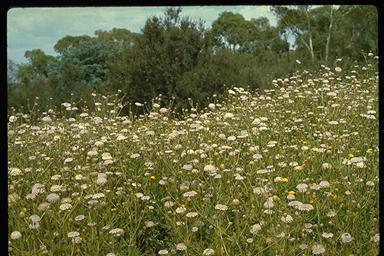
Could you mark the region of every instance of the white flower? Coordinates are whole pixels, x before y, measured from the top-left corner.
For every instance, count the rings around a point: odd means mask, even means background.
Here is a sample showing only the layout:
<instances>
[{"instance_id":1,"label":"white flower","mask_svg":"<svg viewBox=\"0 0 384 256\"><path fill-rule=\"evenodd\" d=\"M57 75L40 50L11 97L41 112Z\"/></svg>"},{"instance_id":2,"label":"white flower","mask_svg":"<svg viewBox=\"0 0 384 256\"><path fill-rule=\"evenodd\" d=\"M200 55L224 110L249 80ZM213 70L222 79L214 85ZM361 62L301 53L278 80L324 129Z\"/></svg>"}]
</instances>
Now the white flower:
<instances>
[{"instance_id":1,"label":"white flower","mask_svg":"<svg viewBox=\"0 0 384 256\"><path fill-rule=\"evenodd\" d=\"M237 173L234 175L236 181L237 180L244 180L245 178L239 174Z\"/></svg>"},{"instance_id":2,"label":"white flower","mask_svg":"<svg viewBox=\"0 0 384 256\"><path fill-rule=\"evenodd\" d=\"M235 141L236 139L236 137L232 135L227 137L227 141Z\"/></svg>"},{"instance_id":3,"label":"white flower","mask_svg":"<svg viewBox=\"0 0 384 256\"><path fill-rule=\"evenodd\" d=\"M333 237L333 233L331 233L323 232L322 235L324 238L332 238Z\"/></svg>"},{"instance_id":4,"label":"white flower","mask_svg":"<svg viewBox=\"0 0 384 256\"><path fill-rule=\"evenodd\" d=\"M255 234L259 231L261 230L261 225L256 223L257 224L252 225L250 232L253 234Z\"/></svg>"},{"instance_id":5,"label":"white flower","mask_svg":"<svg viewBox=\"0 0 384 256\"><path fill-rule=\"evenodd\" d=\"M186 191L183 195L184 198L191 198L197 195L197 192L193 191L188 191L187 193Z\"/></svg>"},{"instance_id":6,"label":"white flower","mask_svg":"<svg viewBox=\"0 0 384 256\"><path fill-rule=\"evenodd\" d=\"M375 234L375 235L371 237L370 241L377 242L381 241L380 240L380 234L379 233Z\"/></svg>"},{"instance_id":7,"label":"white flower","mask_svg":"<svg viewBox=\"0 0 384 256\"><path fill-rule=\"evenodd\" d=\"M235 95L237 93L231 89L229 89L228 92L230 94Z\"/></svg>"},{"instance_id":8,"label":"white flower","mask_svg":"<svg viewBox=\"0 0 384 256\"><path fill-rule=\"evenodd\" d=\"M282 216L281 218L282 222L287 223L289 223L293 221L293 219L291 215L285 215L287 216Z\"/></svg>"},{"instance_id":9,"label":"white flower","mask_svg":"<svg viewBox=\"0 0 384 256\"><path fill-rule=\"evenodd\" d=\"M181 251L183 251L187 249L186 245L183 243L178 243L176 246L176 250Z\"/></svg>"},{"instance_id":10,"label":"white flower","mask_svg":"<svg viewBox=\"0 0 384 256\"><path fill-rule=\"evenodd\" d=\"M117 141L121 141L127 139L127 137L121 134L119 134L116 139Z\"/></svg>"},{"instance_id":11,"label":"white flower","mask_svg":"<svg viewBox=\"0 0 384 256\"><path fill-rule=\"evenodd\" d=\"M332 125L337 125L339 123L336 121L329 121L328 123Z\"/></svg>"},{"instance_id":12,"label":"white flower","mask_svg":"<svg viewBox=\"0 0 384 256\"><path fill-rule=\"evenodd\" d=\"M18 168L11 168L10 173L9 171L10 176L18 176L22 174L22 171Z\"/></svg>"},{"instance_id":13,"label":"white flower","mask_svg":"<svg viewBox=\"0 0 384 256\"><path fill-rule=\"evenodd\" d=\"M330 185L328 181L322 181L319 183L320 187L325 188L329 187Z\"/></svg>"},{"instance_id":14,"label":"white flower","mask_svg":"<svg viewBox=\"0 0 384 256\"><path fill-rule=\"evenodd\" d=\"M339 67L335 67L335 71L337 72L341 72L343 70Z\"/></svg>"},{"instance_id":15,"label":"white flower","mask_svg":"<svg viewBox=\"0 0 384 256\"><path fill-rule=\"evenodd\" d=\"M232 119L234 116L234 114L232 113L225 113L224 115L224 119Z\"/></svg>"},{"instance_id":16,"label":"white flower","mask_svg":"<svg viewBox=\"0 0 384 256\"><path fill-rule=\"evenodd\" d=\"M152 221L145 221L145 226L148 228L152 227L156 224Z\"/></svg>"},{"instance_id":17,"label":"white flower","mask_svg":"<svg viewBox=\"0 0 384 256\"><path fill-rule=\"evenodd\" d=\"M164 203L164 207L169 208L171 208L175 203L171 201L167 201Z\"/></svg>"},{"instance_id":18,"label":"white flower","mask_svg":"<svg viewBox=\"0 0 384 256\"><path fill-rule=\"evenodd\" d=\"M209 172L211 173L216 172L217 168L214 166L209 164L205 166L204 167L204 171Z\"/></svg>"},{"instance_id":19,"label":"white flower","mask_svg":"<svg viewBox=\"0 0 384 256\"><path fill-rule=\"evenodd\" d=\"M91 196L93 200L94 199L99 199L105 197L104 193L98 193L94 194Z\"/></svg>"},{"instance_id":20,"label":"white flower","mask_svg":"<svg viewBox=\"0 0 384 256\"><path fill-rule=\"evenodd\" d=\"M97 184L102 185L106 183L107 181L107 175L104 173L99 173L96 181Z\"/></svg>"},{"instance_id":21,"label":"white flower","mask_svg":"<svg viewBox=\"0 0 384 256\"><path fill-rule=\"evenodd\" d=\"M141 154L135 153L130 156L131 159L135 159L141 156L139 155Z\"/></svg>"},{"instance_id":22,"label":"white flower","mask_svg":"<svg viewBox=\"0 0 384 256\"><path fill-rule=\"evenodd\" d=\"M60 205L59 209L62 211L67 210L72 208L72 205L69 203L64 203Z\"/></svg>"},{"instance_id":23,"label":"white flower","mask_svg":"<svg viewBox=\"0 0 384 256\"><path fill-rule=\"evenodd\" d=\"M47 198L47 201L51 203L59 200L60 198L60 196L59 195L55 193L50 193L52 194L47 195L46 200Z\"/></svg>"},{"instance_id":24,"label":"white flower","mask_svg":"<svg viewBox=\"0 0 384 256\"><path fill-rule=\"evenodd\" d=\"M41 194L45 192L45 185L43 184L37 183L33 185L32 189L32 193L38 195L36 194Z\"/></svg>"},{"instance_id":25,"label":"white flower","mask_svg":"<svg viewBox=\"0 0 384 256\"><path fill-rule=\"evenodd\" d=\"M183 207L180 207L176 208L176 213L181 214L185 212L186 210L187 209Z\"/></svg>"},{"instance_id":26,"label":"white flower","mask_svg":"<svg viewBox=\"0 0 384 256\"><path fill-rule=\"evenodd\" d=\"M207 106L212 110L214 110L216 106L215 105L214 103L211 103Z\"/></svg>"},{"instance_id":27,"label":"white flower","mask_svg":"<svg viewBox=\"0 0 384 256\"><path fill-rule=\"evenodd\" d=\"M50 122L53 120L48 116L44 117L42 119L43 122Z\"/></svg>"},{"instance_id":28,"label":"white flower","mask_svg":"<svg viewBox=\"0 0 384 256\"><path fill-rule=\"evenodd\" d=\"M270 198L268 198L266 202L264 204L264 208L269 208L267 209L272 208L274 207L274 205L273 200Z\"/></svg>"},{"instance_id":29,"label":"white flower","mask_svg":"<svg viewBox=\"0 0 384 256\"><path fill-rule=\"evenodd\" d=\"M209 248L208 248L204 250L203 253L204 256L211 256L215 254L215 251L213 249Z\"/></svg>"},{"instance_id":30,"label":"white flower","mask_svg":"<svg viewBox=\"0 0 384 256\"><path fill-rule=\"evenodd\" d=\"M342 243L348 243L352 241L353 239L353 237L348 233L344 233L341 235L341 239Z\"/></svg>"},{"instance_id":31,"label":"white flower","mask_svg":"<svg viewBox=\"0 0 384 256\"><path fill-rule=\"evenodd\" d=\"M228 209L229 208L225 205L221 204L217 204L215 207L215 209L223 211L227 211Z\"/></svg>"},{"instance_id":32,"label":"white flower","mask_svg":"<svg viewBox=\"0 0 384 256\"><path fill-rule=\"evenodd\" d=\"M252 121L252 125L255 126L259 126L257 125L261 124L261 122L262 122L260 118L256 118Z\"/></svg>"},{"instance_id":33,"label":"white flower","mask_svg":"<svg viewBox=\"0 0 384 256\"><path fill-rule=\"evenodd\" d=\"M186 217L189 218L193 218L199 215L198 214L197 212L190 212L186 214Z\"/></svg>"},{"instance_id":34,"label":"white flower","mask_svg":"<svg viewBox=\"0 0 384 256\"><path fill-rule=\"evenodd\" d=\"M60 104L66 108L71 107L71 104L67 102L63 102L65 103Z\"/></svg>"},{"instance_id":35,"label":"white flower","mask_svg":"<svg viewBox=\"0 0 384 256\"><path fill-rule=\"evenodd\" d=\"M112 160L112 157L110 153L106 152L102 154L102 160L105 160L103 161L108 160Z\"/></svg>"},{"instance_id":36,"label":"white flower","mask_svg":"<svg viewBox=\"0 0 384 256\"><path fill-rule=\"evenodd\" d=\"M307 191L308 185L304 183L301 183L297 185L296 188L297 188L299 192L303 192Z\"/></svg>"},{"instance_id":37,"label":"white flower","mask_svg":"<svg viewBox=\"0 0 384 256\"><path fill-rule=\"evenodd\" d=\"M22 234L18 231L13 231L10 236L12 240L16 240L21 238L22 236Z\"/></svg>"},{"instance_id":38,"label":"white flower","mask_svg":"<svg viewBox=\"0 0 384 256\"><path fill-rule=\"evenodd\" d=\"M183 165L182 169L189 171L193 169L193 166L190 164L186 164L184 165Z\"/></svg>"},{"instance_id":39,"label":"white flower","mask_svg":"<svg viewBox=\"0 0 384 256\"><path fill-rule=\"evenodd\" d=\"M351 164L352 163L356 163L363 162L365 160L364 157L354 157L350 159Z\"/></svg>"},{"instance_id":40,"label":"white flower","mask_svg":"<svg viewBox=\"0 0 384 256\"><path fill-rule=\"evenodd\" d=\"M168 112L168 109L166 108L160 108L159 112L160 110L160 113L164 113L163 114Z\"/></svg>"},{"instance_id":41,"label":"white flower","mask_svg":"<svg viewBox=\"0 0 384 256\"><path fill-rule=\"evenodd\" d=\"M112 229L108 232L111 234L116 237L118 237L124 234L125 231L123 229L119 228L116 228Z\"/></svg>"},{"instance_id":42,"label":"white flower","mask_svg":"<svg viewBox=\"0 0 384 256\"><path fill-rule=\"evenodd\" d=\"M288 204L288 206L291 206L295 208L299 208L303 203L299 201L295 200L294 201L290 201Z\"/></svg>"},{"instance_id":43,"label":"white flower","mask_svg":"<svg viewBox=\"0 0 384 256\"><path fill-rule=\"evenodd\" d=\"M310 204L302 204L298 206L298 209L302 211L309 211L314 209L314 207Z\"/></svg>"},{"instance_id":44,"label":"white flower","mask_svg":"<svg viewBox=\"0 0 384 256\"><path fill-rule=\"evenodd\" d=\"M70 238L74 238L80 236L80 233L76 231L72 231L70 232L66 235Z\"/></svg>"},{"instance_id":45,"label":"white flower","mask_svg":"<svg viewBox=\"0 0 384 256\"><path fill-rule=\"evenodd\" d=\"M295 199L295 195L291 194L288 194L287 197L288 200L294 200Z\"/></svg>"},{"instance_id":46,"label":"white flower","mask_svg":"<svg viewBox=\"0 0 384 256\"><path fill-rule=\"evenodd\" d=\"M368 186L374 186L375 185L373 181L367 181L366 184Z\"/></svg>"},{"instance_id":47,"label":"white flower","mask_svg":"<svg viewBox=\"0 0 384 256\"><path fill-rule=\"evenodd\" d=\"M12 116L9 117L9 122L12 122L10 123L17 121L17 117L12 115Z\"/></svg>"},{"instance_id":48,"label":"white flower","mask_svg":"<svg viewBox=\"0 0 384 256\"><path fill-rule=\"evenodd\" d=\"M52 185L50 189L51 192L55 192L66 191L65 187L62 185Z\"/></svg>"},{"instance_id":49,"label":"white flower","mask_svg":"<svg viewBox=\"0 0 384 256\"><path fill-rule=\"evenodd\" d=\"M325 249L322 245L318 244L316 246L315 244L312 248L312 252L314 255L323 254L325 251Z\"/></svg>"},{"instance_id":50,"label":"white flower","mask_svg":"<svg viewBox=\"0 0 384 256\"><path fill-rule=\"evenodd\" d=\"M299 247L301 250L304 250L308 248L307 244L300 244Z\"/></svg>"},{"instance_id":51,"label":"white flower","mask_svg":"<svg viewBox=\"0 0 384 256\"><path fill-rule=\"evenodd\" d=\"M86 218L85 217L84 215L79 215L74 218L76 222L77 221L80 221Z\"/></svg>"},{"instance_id":52,"label":"white flower","mask_svg":"<svg viewBox=\"0 0 384 256\"><path fill-rule=\"evenodd\" d=\"M168 250L164 249L157 252L159 253L157 254L162 255L167 255L168 254Z\"/></svg>"},{"instance_id":53,"label":"white flower","mask_svg":"<svg viewBox=\"0 0 384 256\"><path fill-rule=\"evenodd\" d=\"M31 215L30 218L29 218L31 222L36 223L40 222L41 218L37 215Z\"/></svg>"},{"instance_id":54,"label":"white flower","mask_svg":"<svg viewBox=\"0 0 384 256\"><path fill-rule=\"evenodd\" d=\"M256 187L253 189L253 193L258 194L262 194L266 192L264 188L260 187Z\"/></svg>"}]
</instances>

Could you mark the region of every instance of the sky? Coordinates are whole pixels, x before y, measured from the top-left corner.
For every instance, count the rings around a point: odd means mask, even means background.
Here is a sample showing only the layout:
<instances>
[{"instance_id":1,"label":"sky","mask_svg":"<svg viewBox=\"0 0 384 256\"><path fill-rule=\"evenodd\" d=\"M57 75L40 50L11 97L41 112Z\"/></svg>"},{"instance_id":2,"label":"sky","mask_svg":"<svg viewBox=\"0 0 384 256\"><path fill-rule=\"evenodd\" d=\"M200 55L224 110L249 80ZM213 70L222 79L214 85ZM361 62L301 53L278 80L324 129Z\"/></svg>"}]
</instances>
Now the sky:
<instances>
[{"instance_id":1,"label":"sky","mask_svg":"<svg viewBox=\"0 0 384 256\"><path fill-rule=\"evenodd\" d=\"M13 8L8 11L7 16L7 57L18 63L22 63L26 62L24 55L25 51L38 48L42 49L47 54L56 56L53 47L57 41L67 35L75 36L82 35L94 35L95 30L110 30L113 28L125 28L133 32L140 32L149 16L162 16L166 7L162 7L84 7L30 8ZM276 25L276 19L273 15L268 6L188 6L182 7L182 16L186 16L198 20L199 18L206 22L206 26L210 27L211 23L218 18L219 14L225 11L231 11L235 13L240 13L244 18L248 20L252 18L267 17L270 21L270 25Z\"/></svg>"}]
</instances>

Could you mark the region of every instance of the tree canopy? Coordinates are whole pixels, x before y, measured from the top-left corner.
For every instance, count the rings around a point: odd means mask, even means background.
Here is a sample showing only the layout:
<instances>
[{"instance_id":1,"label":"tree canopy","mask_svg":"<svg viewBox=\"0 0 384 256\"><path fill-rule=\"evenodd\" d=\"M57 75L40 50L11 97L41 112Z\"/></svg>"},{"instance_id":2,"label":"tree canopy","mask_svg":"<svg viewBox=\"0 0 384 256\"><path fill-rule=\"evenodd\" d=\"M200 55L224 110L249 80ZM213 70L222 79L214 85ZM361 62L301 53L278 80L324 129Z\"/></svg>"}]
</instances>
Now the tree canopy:
<instances>
[{"instance_id":1,"label":"tree canopy","mask_svg":"<svg viewBox=\"0 0 384 256\"><path fill-rule=\"evenodd\" d=\"M251 89L268 88L271 80L291 73L298 69L296 59L300 60L307 69L323 64L330 65L338 58L352 61L364 61L364 53L371 52L378 53L378 17L376 8L372 6L346 5L339 6L327 5L314 7L303 5L299 6L272 6L271 10L278 20L276 26L272 26L266 17L253 18L248 20L238 13L223 11L208 29L202 20L194 20L182 15L182 8L166 8L163 16L152 16L147 19L140 33L134 33L125 28L113 28L109 31L95 30L94 35L66 36L60 39L54 46L57 56L51 56L38 49L25 51L27 62L19 65L8 59L8 97L10 105L14 107L22 107L36 97L44 101L46 106L58 106L64 101L90 97L92 91L107 93L123 92L127 103L140 102L150 104L153 98L162 95L162 105L170 104L181 111L197 105L206 106L213 96L222 94L225 87L232 86L247 87Z\"/></svg>"}]
</instances>

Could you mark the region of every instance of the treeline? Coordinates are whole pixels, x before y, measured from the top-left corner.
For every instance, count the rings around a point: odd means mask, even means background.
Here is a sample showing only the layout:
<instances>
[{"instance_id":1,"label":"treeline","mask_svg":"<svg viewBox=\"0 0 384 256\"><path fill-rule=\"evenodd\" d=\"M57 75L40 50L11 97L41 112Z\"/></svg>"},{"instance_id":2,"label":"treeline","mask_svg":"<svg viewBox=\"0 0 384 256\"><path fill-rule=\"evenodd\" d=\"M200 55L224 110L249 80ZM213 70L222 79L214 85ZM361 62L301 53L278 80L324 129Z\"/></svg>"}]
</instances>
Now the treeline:
<instances>
[{"instance_id":1,"label":"treeline","mask_svg":"<svg viewBox=\"0 0 384 256\"><path fill-rule=\"evenodd\" d=\"M204 106L216 95L221 95L226 87L235 86L251 89L268 87L272 79L283 77L299 69L317 67L321 64L332 65L336 59L343 58L344 65L352 64L352 61L364 61L364 53L371 52L378 54L378 30L377 9L372 6L341 6L337 7L329 5L317 7L303 6L274 6L270 8L279 22L273 27L265 17L247 20L242 15L230 12L222 12L208 30L201 19L197 21L181 15L181 8L168 8L162 17L149 17L140 33L135 33L123 28L114 28L109 31L96 30L94 36L67 36L59 40L54 47L58 57L48 55L39 49L28 50L25 55L29 63L18 65L8 59L8 106L25 113L34 108L34 102L38 101L41 112L59 106L64 102L70 102L80 110L85 107L92 110L95 106L91 93L100 93L106 95L120 92L126 103L140 102L150 105L153 98L161 95L161 104L173 107L178 111L191 107ZM289 41L293 39L295 43L290 47ZM124 109L126 115L128 108Z\"/></svg>"}]
</instances>

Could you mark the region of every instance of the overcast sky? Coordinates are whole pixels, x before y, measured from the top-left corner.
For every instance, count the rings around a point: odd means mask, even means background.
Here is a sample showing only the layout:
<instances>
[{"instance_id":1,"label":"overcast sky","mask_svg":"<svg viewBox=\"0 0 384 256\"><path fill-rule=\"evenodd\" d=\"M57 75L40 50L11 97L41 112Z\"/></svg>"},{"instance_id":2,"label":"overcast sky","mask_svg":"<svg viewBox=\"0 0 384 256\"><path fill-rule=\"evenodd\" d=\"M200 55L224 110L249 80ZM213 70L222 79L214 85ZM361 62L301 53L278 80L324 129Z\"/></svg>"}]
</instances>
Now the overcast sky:
<instances>
[{"instance_id":1,"label":"overcast sky","mask_svg":"<svg viewBox=\"0 0 384 256\"><path fill-rule=\"evenodd\" d=\"M140 32L144 25L147 18L154 15L158 16L164 13L165 7L87 7L65 8L14 8L9 10L7 14L7 53L9 58L19 63L26 62L24 55L25 51L37 48L42 49L46 54L57 55L52 48L58 40L67 35L94 35L94 31L99 29L104 30L110 30L113 28L125 28L134 32ZM188 16L194 19L200 18L206 22L206 26L210 27L211 23L218 18L219 14L225 11L229 11L242 14L245 19L257 18L262 16L267 17L272 25L276 25L276 20L270 11L268 6L188 6L182 8L182 15Z\"/></svg>"}]
</instances>

